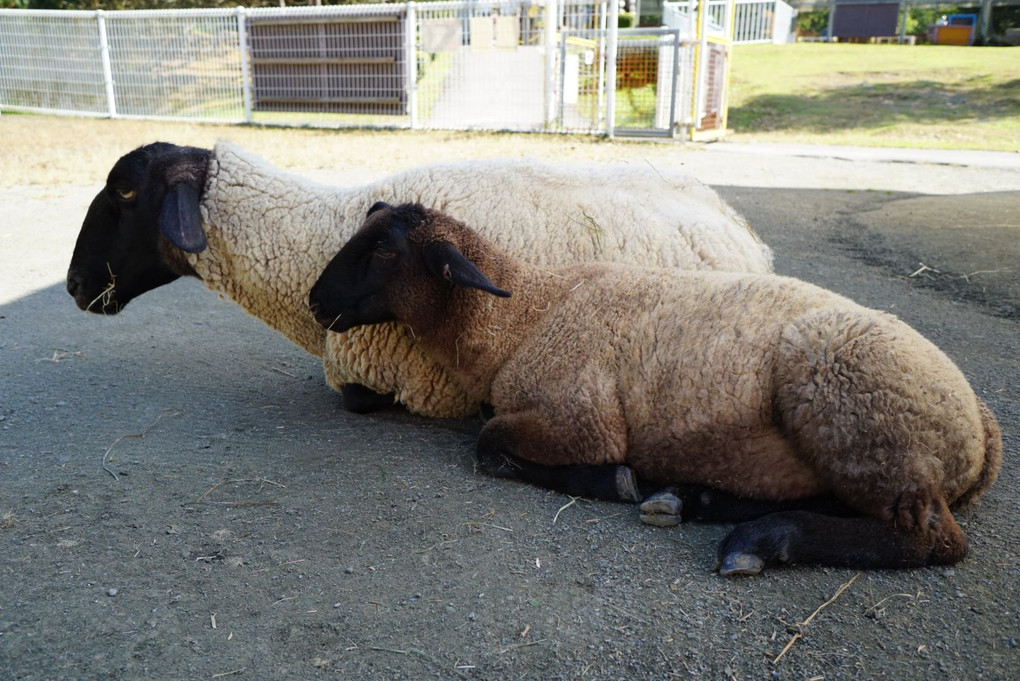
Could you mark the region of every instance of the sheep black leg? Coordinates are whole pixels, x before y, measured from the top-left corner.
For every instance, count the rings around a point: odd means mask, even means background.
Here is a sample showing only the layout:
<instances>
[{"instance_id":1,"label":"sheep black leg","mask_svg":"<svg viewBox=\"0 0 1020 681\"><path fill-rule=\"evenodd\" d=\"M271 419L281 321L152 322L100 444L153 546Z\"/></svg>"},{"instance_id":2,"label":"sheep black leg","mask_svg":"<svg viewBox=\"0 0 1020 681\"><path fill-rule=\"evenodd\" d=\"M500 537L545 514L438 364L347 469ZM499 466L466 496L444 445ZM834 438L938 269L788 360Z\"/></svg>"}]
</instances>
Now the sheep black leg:
<instances>
[{"instance_id":1,"label":"sheep black leg","mask_svg":"<svg viewBox=\"0 0 1020 681\"><path fill-rule=\"evenodd\" d=\"M693 521L715 523L731 523L748 521L770 514L785 511L804 510L831 516L851 516L860 514L831 495L825 495L787 501L772 501L745 498L701 485L678 485L668 487L646 497L640 506L642 522L661 527L675 526L682 522Z\"/></svg>"},{"instance_id":2,"label":"sheep black leg","mask_svg":"<svg viewBox=\"0 0 1020 681\"><path fill-rule=\"evenodd\" d=\"M392 405L396 402L394 393L382 394L378 393L362 385L354 383L348 383L340 387L345 409L354 413L369 413Z\"/></svg>"},{"instance_id":3,"label":"sheep black leg","mask_svg":"<svg viewBox=\"0 0 1020 681\"><path fill-rule=\"evenodd\" d=\"M631 468L620 465L608 465L604 466L582 465L545 466L511 456L498 456L478 456L477 461L478 471L497 477L512 478L547 489L570 495L608 501L635 503L641 500Z\"/></svg>"},{"instance_id":4,"label":"sheep black leg","mask_svg":"<svg viewBox=\"0 0 1020 681\"><path fill-rule=\"evenodd\" d=\"M602 500L635 503L641 500L635 476L629 467L621 465L543 465L517 456L518 446L518 434L504 423L492 420L481 431L476 452L477 470L496 477L512 478L541 487L570 495Z\"/></svg>"},{"instance_id":5,"label":"sheep black leg","mask_svg":"<svg viewBox=\"0 0 1020 681\"><path fill-rule=\"evenodd\" d=\"M966 554L967 540L942 498L934 498L920 506L914 505L907 514L900 510L895 513L896 521L869 517L840 518L803 511L779 512L739 525L722 541L717 554L720 575L757 574L768 564L795 564L866 569L918 567L959 562Z\"/></svg>"}]
</instances>

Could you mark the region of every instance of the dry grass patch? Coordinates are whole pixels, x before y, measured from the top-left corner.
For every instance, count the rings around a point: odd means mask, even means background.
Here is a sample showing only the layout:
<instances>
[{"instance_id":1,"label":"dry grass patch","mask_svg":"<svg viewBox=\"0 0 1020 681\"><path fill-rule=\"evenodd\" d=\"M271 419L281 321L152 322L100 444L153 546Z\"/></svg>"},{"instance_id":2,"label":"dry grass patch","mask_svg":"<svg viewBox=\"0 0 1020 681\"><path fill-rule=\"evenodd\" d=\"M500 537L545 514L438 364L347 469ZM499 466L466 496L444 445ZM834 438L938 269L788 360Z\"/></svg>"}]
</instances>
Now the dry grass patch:
<instances>
[{"instance_id":1,"label":"dry grass patch","mask_svg":"<svg viewBox=\"0 0 1020 681\"><path fill-rule=\"evenodd\" d=\"M135 147L157 141L210 148L222 138L260 155L278 167L295 172L336 168L365 171L368 178L428 161L476 158L535 158L551 160L611 162L629 159L652 162L675 163L677 152L685 148L680 144L630 140L611 140L591 136L440 131L342 129L338 130L200 124L5 114L0 117L0 186L72 184L100 186L116 160Z\"/></svg>"}]
</instances>

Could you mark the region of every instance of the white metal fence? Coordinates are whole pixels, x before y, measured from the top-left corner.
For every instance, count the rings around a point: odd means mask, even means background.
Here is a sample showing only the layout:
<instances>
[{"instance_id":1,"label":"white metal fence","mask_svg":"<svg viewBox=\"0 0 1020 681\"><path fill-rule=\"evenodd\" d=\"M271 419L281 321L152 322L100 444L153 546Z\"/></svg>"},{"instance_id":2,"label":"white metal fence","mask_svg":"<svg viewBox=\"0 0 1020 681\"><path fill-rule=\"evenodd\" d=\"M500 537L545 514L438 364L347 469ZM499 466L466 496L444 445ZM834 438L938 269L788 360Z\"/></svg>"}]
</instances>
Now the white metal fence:
<instances>
[{"instance_id":1,"label":"white metal fence","mask_svg":"<svg viewBox=\"0 0 1020 681\"><path fill-rule=\"evenodd\" d=\"M240 13L228 10L167 11L130 11L116 12L0 10L0 103L5 109L104 116L179 118L194 120L243 120L242 55L238 26Z\"/></svg>"},{"instance_id":2,"label":"white metal fence","mask_svg":"<svg viewBox=\"0 0 1020 681\"><path fill-rule=\"evenodd\" d=\"M793 21L797 14L793 7L782 0L735 0L734 26L732 40L733 44L770 43L780 44L793 42L794 34ZM663 2L663 23L668 26L679 27L690 27L690 18L696 15L698 4L697 0L682 0L675 2ZM729 0L708 0L708 13L710 30L722 35L725 13Z\"/></svg>"},{"instance_id":3,"label":"white metal fence","mask_svg":"<svg viewBox=\"0 0 1020 681\"><path fill-rule=\"evenodd\" d=\"M792 6L781 0L736 0L735 30L733 40L735 44L760 43L772 43L781 44L793 42L794 34L793 21L797 13Z\"/></svg>"},{"instance_id":4,"label":"white metal fence","mask_svg":"<svg viewBox=\"0 0 1020 681\"><path fill-rule=\"evenodd\" d=\"M695 54L707 44L697 39L698 28L616 30L617 3L609 0L459 0L443 2L268 9L104 11L0 10L0 106L3 110L83 115L324 126L378 126L419 128L541 130L606 133L625 130L668 135L719 125L705 116L704 97L725 87L726 51L717 49L700 61ZM701 0L727 26L727 2Z\"/></svg>"}]
</instances>

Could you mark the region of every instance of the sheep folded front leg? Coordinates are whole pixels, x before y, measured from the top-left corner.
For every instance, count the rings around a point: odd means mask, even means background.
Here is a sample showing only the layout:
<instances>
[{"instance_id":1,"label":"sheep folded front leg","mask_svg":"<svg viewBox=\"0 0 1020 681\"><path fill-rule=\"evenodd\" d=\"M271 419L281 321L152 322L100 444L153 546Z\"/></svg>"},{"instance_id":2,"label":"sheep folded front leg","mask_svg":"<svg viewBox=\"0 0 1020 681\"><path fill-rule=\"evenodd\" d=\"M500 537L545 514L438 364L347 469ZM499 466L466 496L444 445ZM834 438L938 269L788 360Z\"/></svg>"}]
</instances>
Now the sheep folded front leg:
<instances>
[{"instance_id":1,"label":"sheep folded front leg","mask_svg":"<svg viewBox=\"0 0 1020 681\"><path fill-rule=\"evenodd\" d=\"M547 465L534 462L538 460L570 460L571 456L567 448L559 444L554 430L547 419L535 412L494 415L480 432L476 453L477 469L488 475L518 479L524 482L570 495L602 500L635 503L641 500L636 478L629 466L612 464L559 464Z\"/></svg>"},{"instance_id":2,"label":"sheep folded front leg","mask_svg":"<svg viewBox=\"0 0 1020 681\"><path fill-rule=\"evenodd\" d=\"M783 563L866 569L883 568L906 568L955 563L963 558L967 549L967 540L942 495L903 494L885 517L835 517L804 511L779 512L739 525L721 542L717 555L720 575L757 574L768 564Z\"/></svg>"}]
</instances>

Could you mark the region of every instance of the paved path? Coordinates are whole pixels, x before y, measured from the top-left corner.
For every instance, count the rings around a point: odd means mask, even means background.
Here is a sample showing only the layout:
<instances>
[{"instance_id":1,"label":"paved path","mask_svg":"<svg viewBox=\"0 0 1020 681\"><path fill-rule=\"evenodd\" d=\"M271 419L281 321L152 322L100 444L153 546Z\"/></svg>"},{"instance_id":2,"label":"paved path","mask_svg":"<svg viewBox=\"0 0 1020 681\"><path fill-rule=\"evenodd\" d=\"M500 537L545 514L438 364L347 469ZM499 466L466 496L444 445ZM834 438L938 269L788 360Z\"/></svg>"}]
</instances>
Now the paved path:
<instances>
[{"instance_id":1,"label":"paved path","mask_svg":"<svg viewBox=\"0 0 1020 681\"><path fill-rule=\"evenodd\" d=\"M544 49L537 47L521 47L515 50L472 51L470 47L465 46L455 53L450 71L442 86L443 90L433 109L431 119L421 120L425 127L471 127L489 129L526 130L542 129L544 124Z\"/></svg>"}]
</instances>

